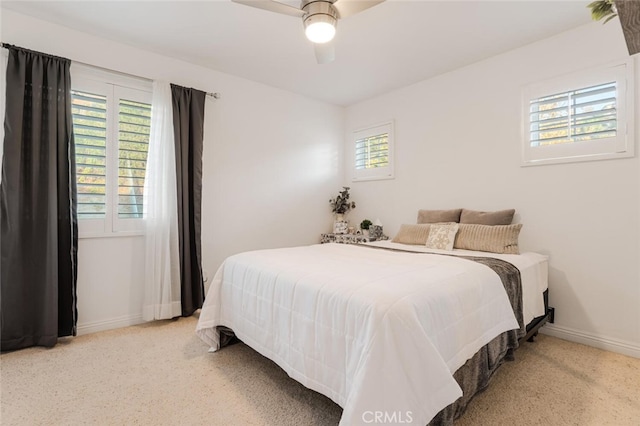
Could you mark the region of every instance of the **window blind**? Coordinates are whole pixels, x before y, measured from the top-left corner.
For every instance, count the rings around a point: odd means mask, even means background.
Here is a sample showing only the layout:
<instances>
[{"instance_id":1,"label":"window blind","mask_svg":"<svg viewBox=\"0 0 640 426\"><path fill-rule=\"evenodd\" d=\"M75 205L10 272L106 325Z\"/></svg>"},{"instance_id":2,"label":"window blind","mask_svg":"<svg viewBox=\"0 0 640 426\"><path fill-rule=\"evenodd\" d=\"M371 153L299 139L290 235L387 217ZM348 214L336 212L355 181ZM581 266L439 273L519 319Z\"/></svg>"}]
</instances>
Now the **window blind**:
<instances>
[{"instance_id":1,"label":"window blind","mask_svg":"<svg viewBox=\"0 0 640 426\"><path fill-rule=\"evenodd\" d=\"M355 153L355 166L356 170L377 168L380 167L387 167L389 164L389 156L388 133L383 133L356 140Z\"/></svg>"},{"instance_id":2,"label":"window blind","mask_svg":"<svg viewBox=\"0 0 640 426\"><path fill-rule=\"evenodd\" d=\"M79 91L71 91L73 127L76 151L76 178L78 197L78 218L104 218L106 214L106 148L107 126L107 101L105 96Z\"/></svg>"},{"instance_id":3,"label":"window blind","mask_svg":"<svg viewBox=\"0 0 640 426\"><path fill-rule=\"evenodd\" d=\"M151 105L144 103L121 99L119 103L118 124L119 135L118 172L118 218L143 218L143 199L144 187L151 121Z\"/></svg>"},{"instance_id":4,"label":"window blind","mask_svg":"<svg viewBox=\"0 0 640 426\"><path fill-rule=\"evenodd\" d=\"M606 83L542 97L530 101L530 117L529 142L532 147L581 142L596 139L617 137L617 93L616 82Z\"/></svg>"}]
</instances>

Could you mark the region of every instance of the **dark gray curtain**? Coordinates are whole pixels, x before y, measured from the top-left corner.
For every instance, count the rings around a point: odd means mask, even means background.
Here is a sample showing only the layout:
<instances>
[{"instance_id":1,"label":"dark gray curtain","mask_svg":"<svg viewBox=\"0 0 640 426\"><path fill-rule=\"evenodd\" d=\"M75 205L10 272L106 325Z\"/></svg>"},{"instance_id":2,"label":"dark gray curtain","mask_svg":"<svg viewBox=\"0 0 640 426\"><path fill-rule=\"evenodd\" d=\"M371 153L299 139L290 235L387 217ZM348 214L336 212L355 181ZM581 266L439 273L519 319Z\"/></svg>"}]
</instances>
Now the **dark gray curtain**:
<instances>
[{"instance_id":1,"label":"dark gray curtain","mask_svg":"<svg viewBox=\"0 0 640 426\"><path fill-rule=\"evenodd\" d=\"M201 210L202 188L202 162L204 113L206 93L195 89L182 87L172 84L173 123L174 127L176 160L178 212L179 248L180 255L182 316L189 316L202 306L204 299L204 289L201 262Z\"/></svg>"},{"instance_id":2,"label":"dark gray curtain","mask_svg":"<svg viewBox=\"0 0 640 426\"><path fill-rule=\"evenodd\" d=\"M77 311L76 306L77 238L75 159L71 112L69 60L6 45L9 50L6 97L5 132L0 190L1 254L0 287L1 351L13 350L36 345L50 347L56 344L58 337L76 334Z\"/></svg>"}]
</instances>

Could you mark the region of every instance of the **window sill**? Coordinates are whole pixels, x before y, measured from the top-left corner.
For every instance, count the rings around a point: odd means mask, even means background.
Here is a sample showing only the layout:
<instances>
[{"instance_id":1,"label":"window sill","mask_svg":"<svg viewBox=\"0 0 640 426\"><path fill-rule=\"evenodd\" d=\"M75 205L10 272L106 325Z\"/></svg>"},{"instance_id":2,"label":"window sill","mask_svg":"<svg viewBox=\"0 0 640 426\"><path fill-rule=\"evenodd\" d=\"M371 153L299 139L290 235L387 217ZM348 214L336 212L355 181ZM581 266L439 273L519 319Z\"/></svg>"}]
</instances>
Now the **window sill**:
<instances>
[{"instance_id":1,"label":"window sill","mask_svg":"<svg viewBox=\"0 0 640 426\"><path fill-rule=\"evenodd\" d=\"M352 178L352 182L370 181L395 179L395 177L392 173L390 174L371 176L353 176Z\"/></svg>"},{"instance_id":2,"label":"window sill","mask_svg":"<svg viewBox=\"0 0 640 426\"><path fill-rule=\"evenodd\" d=\"M630 158L634 157L633 151L627 151L629 152L613 153L606 153L590 155L577 156L557 158L540 159L530 160L522 160L521 167L528 167L558 164L577 163L593 161L606 160Z\"/></svg>"},{"instance_id":3,"label":"window sill","mask_svg":"<svg viewBox=\"0 0 640 426\"><path fill-rule=\"evenodd\" d=\"M121 232L114 232L110 233L98 232L79 232L78 237L80 239L87 239L110 238L137 237L141 237L145 235L145 231L123 231Z\"/></svg>"}]
</instances>

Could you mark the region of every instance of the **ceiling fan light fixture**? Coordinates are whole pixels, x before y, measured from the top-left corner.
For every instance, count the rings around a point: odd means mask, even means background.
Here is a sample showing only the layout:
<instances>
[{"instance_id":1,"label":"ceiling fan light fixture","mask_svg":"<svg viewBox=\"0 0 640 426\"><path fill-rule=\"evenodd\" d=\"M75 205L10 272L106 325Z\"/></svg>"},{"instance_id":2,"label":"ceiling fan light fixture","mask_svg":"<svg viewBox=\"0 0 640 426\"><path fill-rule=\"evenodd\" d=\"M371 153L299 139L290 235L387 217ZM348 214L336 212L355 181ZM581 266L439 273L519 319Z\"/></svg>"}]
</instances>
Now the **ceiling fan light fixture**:
<instances>
[{"instance_id":1,"label":"ceiling fan light fixture","mask_svg":"<svg viewBox=\"0 0 640 426\"><path fill-rule=\"evenodd\" d=\"M306 14L304 18L305 34L308 39L314 43L322 44L331 41L334 37L336 32L337 18L337 12L330 1L318 0L311 0L303 4L302 9Z\"/></svg>"},{"instance_id":2,"label":"ceiling fan light fixture","mask_svg":"<svg viewBox=\"0 0 640 426\"><path fill-rule=\"evenodd\" d=\"M329 22L316 21L306 26L305 35L311 42L320 44L325 43L330 41L334 38L336 31L335 25Z\"/></svg>"},{"instance_id":3,"label":"ceiling fan light fixture","mask_svg":"<svg viewBox=\"0 0 640 426\"><path fill-rule=\"evenodd\" d=\"M364 11L386 0L301 0L299 9L286 3L291 3L291 0L269 0L230 0L233 2L281 14L302 18L306 36L313 43L316 57L318 64L325 64L333 61L335 57L334 43L328 43L334 38L338 20Z\"/></svg>"}]
</instances>

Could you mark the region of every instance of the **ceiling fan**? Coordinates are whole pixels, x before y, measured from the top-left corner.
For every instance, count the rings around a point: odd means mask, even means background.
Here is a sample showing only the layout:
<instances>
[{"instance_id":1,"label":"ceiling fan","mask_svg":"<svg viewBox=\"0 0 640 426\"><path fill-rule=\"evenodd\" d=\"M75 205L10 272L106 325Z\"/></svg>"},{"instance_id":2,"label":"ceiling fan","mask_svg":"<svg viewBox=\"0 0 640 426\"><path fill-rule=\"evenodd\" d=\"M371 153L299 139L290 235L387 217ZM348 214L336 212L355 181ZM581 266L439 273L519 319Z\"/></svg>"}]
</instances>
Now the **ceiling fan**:
<instances>
[{"instance_id":1,"label":"ceiling fan","mask_svg":"<svg viewBox=\"0 0 640 426\"><path fill-rule=\"evenodd\" d=\"M274 12L302 18L307 38L314 44L316 59L319 64L325 64L333 61L335 57L334 45L330 42L334 39L338 19L344 18L372 7L385 0L301 0L300 9L274 0L231 0L237 3Z\"/></svg>"}]
</instances>

